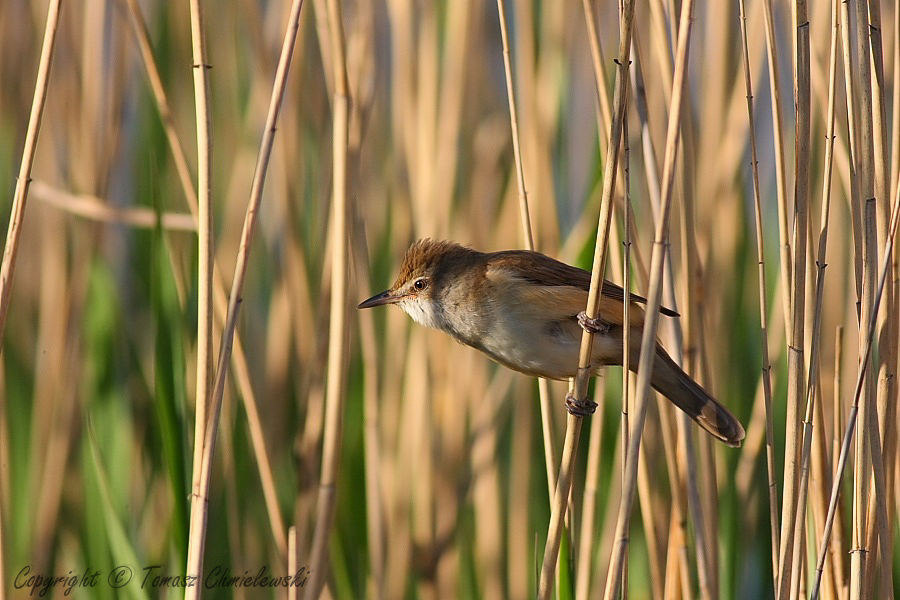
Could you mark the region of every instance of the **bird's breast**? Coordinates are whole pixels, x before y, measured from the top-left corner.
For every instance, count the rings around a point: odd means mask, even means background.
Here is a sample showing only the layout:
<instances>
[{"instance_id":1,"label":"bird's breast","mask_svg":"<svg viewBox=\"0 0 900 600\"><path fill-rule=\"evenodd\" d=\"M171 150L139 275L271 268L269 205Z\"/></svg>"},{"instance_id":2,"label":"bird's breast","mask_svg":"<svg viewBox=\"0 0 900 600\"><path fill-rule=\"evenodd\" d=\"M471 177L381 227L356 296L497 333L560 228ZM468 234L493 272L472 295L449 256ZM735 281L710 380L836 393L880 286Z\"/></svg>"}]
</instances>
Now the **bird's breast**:
<instances>
[{"instance_id":1,"label":"bird's breast","mask_svg":"<svg viewBox=\"0 0 900 600\"><path fill-rule=\"evenodd\" d=\"M574 319L560 321L547 319L527 307L514 304L485 306L481 310L468 313L466 318L453 323L454 337L483 352L491 358L507 367L530 375L558 379L563 379L572 375L576 367L580 329Z\"/></svg>"}]
</instances>

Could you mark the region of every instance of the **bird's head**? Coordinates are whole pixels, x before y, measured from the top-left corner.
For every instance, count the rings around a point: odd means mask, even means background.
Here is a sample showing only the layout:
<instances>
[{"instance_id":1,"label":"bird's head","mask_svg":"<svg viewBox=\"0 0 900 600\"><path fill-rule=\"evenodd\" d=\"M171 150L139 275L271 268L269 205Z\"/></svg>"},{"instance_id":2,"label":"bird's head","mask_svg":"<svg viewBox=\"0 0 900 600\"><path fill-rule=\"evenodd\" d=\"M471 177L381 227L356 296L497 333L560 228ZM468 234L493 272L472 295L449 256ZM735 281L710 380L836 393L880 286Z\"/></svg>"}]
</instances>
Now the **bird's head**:
<instances>
[{"instance_id":1,"label":"bird's head","mask_svg":"<svg viewBox=\"0 0 900 600\"><path fill-rule=\"evenodd\" d=\"M417 322L430 327L442 328L442 312L439 300L440 290L445 288L458 273L458 265L464 262L467 255L477 253L454 242L424 239L416 242L409 248L402 262L398 276L394 283L389 289L366 300L359 304L358 309L368 308L390 304L397 304Z\"/></svg>"}]
</instances>

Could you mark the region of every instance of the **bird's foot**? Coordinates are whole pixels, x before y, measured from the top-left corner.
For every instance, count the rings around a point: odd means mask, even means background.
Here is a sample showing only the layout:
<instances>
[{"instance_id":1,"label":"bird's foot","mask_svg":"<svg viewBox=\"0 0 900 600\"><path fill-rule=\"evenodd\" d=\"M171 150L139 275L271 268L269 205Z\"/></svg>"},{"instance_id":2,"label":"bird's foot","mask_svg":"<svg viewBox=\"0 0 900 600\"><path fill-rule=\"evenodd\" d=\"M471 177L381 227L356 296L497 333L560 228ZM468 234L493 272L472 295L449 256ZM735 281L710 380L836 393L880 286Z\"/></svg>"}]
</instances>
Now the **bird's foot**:
<instances>
[{"instance_id":1,"label":"bird's foot","mask_svg":"<svg viewBox=\"0 0 900 600\"><path fill-rule=\"evenodd\" d=\"M580 326L586 331L593 334L605 334L609 332L612 326L598 317L594 318L589 317L584 311L578 313L577 320Z\"/></svg>"},{"instance_id":2,"label":"bird's foot","mask_svg":"<svg viewBox=\"0 0 900 600\"><path fill-rule=\"evenodd\" d=\"M593 415L598 405L594 402L586 398L580 403L571 392L566 395L566 409L571 414L578 417L584 417Z\"/></svg>"}]
</instances>

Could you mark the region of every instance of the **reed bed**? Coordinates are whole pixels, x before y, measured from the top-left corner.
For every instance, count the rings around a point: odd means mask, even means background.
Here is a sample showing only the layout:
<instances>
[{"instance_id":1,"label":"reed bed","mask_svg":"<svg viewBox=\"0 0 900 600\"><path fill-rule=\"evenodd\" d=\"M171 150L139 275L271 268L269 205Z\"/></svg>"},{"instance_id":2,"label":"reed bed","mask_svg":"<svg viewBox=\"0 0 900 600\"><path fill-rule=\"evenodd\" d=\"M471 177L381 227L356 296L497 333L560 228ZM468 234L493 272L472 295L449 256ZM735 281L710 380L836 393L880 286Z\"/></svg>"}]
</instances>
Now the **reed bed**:
<instances>
[{"instance_id":1,"label":"reed bed","mask_svg":"<svg viewBox=\"0 0 900 600\"><path fill-rule=\"evenodd\" d=\"M0 598L40 593L106 597L507 598L893 598L900 567L895 555L898 502L897 388L900 270L896 244L900 199L900 14L891 3L778 1L373 2L87 0L82 3L0 2L0 185L8 233L0 277ZM613 280L682 316L647 319L644 347L659 339L673 358L735 413L748 433L739 450L717 444L651 390L643 368L633 377L612 366L594 380L538 381L510 371L393 310L355 311L358 301L389 286L409 243L423 237L453 239L483 250L530 247ZM601 404L588 423L564 412L568 392Z\"/></svg>"}]
</instances>

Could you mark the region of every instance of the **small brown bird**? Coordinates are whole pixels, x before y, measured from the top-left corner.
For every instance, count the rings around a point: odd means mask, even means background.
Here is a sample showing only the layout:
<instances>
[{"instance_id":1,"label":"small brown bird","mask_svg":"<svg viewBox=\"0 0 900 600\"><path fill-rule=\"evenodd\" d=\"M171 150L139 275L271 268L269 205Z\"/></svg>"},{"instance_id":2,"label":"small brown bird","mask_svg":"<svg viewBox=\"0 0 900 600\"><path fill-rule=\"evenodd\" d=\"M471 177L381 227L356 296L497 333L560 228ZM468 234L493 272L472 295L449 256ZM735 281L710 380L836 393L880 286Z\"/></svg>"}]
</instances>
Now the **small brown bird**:
<instances>
[{"instance_id":1,"label":"small brown bird","mask_svg":"<svg viewBox=\"0 0 900 600\"><path fill-rule=\"evenodd\" d=\"M624 289L604 280L597 319L591 320L584 314L591 277L589 273L537 252L518 250L484 253L447 241L424 239L413 244L406 253L398 276L392 288L361 302L360 309L396 303L418 323L442 330L460 342L477 349L504 366L529 375L553 379L575 377L583 327L594 332L591 370L594 375L602 366L623 364ZM676 364L658 343L651 384L704 429L729 446L738 447L745 434L744 429L734 416ZM630 366L637 371L645 312L639 305L647 300L631 293L630 325L632 329ZM567 402L570 412L583 415L593 413L593 407L574 406L570 398ZM663 315L678 316L672 310L662 308Z\"/></svg>"}]
</instances>

